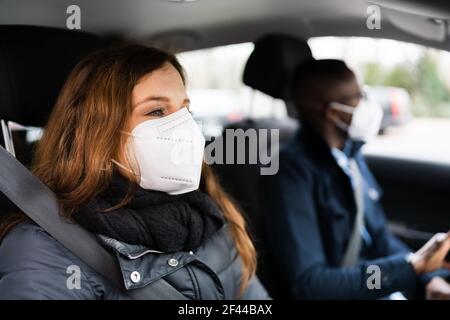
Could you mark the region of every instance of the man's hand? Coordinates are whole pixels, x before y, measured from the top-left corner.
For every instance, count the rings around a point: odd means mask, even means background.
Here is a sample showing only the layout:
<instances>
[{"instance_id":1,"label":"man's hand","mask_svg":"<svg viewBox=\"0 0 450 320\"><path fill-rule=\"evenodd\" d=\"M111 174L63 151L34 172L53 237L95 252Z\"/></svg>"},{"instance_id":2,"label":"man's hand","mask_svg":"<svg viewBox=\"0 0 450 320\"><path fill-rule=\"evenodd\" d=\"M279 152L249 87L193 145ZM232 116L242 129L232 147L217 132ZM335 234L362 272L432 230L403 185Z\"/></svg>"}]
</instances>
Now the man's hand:
<instances>
[{"instance_id":1,"label":"man's hand","mask_svg":"<svg viewBox=\"0 0 450 320\"><path fill-rule=\"evenodd\" d=\"M416 273L421 274L434 271L440 268L446 268L450 269L450 263L445 261L445 257L450 249L450 231L446 233L440 233L436 234L421 248L416 252L412 254L411 258L411 262L413 266Z\"/></svg>"},{"instance_id":2,"label":"man's hand","mask_svg":"<svg viewBox=\"0 0 450 320\"><path fill-rule=\"evenodd\" d=\"M426 287L426 299L429 300L450 300L450 285L446 280L441 277L433 277Z\"/></svg>"}]
</instances>

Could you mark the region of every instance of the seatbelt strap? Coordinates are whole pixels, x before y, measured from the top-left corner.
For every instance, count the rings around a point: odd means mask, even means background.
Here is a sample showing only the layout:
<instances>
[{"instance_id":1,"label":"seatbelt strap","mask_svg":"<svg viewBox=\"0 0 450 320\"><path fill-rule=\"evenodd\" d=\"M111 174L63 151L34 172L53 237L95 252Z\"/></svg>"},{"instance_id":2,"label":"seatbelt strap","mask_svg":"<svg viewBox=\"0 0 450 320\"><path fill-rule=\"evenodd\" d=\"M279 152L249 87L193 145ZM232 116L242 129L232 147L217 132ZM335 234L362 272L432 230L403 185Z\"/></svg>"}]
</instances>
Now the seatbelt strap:
<instances>
[{"instance_id":1,"label":"seatbelt strap","mask_svg":"<svg viewBox=\"0 0 450 320\"><path fill-rule=\"evenodd\" d=\"M357 162L353 159L349 159L349 165L353 180L353 187L354 195L356 206L356 212L355 219L351 235L343 258L341 264L342 267L351 267L356 265L358 261L362 245L362 232L364 228L364 213L365 209L364 200L364 184L363 179L358 167Z\"/></svg>"},{"instance_id":2,"label":"seatbelt strap","mask_svg":"<svg viewBox=\"0 0 450 320\"><path fill-rule=\"evenodd\" d=\"M111 281L133 299L142 300L148 299L165 300L186 300L187 298L163 279L158 280L144 287L125 291L121 273L116 258L101 245L94 235L77 224L69 222L61 216L57 200L54 193L6 150L0 145L0 190L22 211L56 240L96 271Z\"/></svg>"}]
</instances>

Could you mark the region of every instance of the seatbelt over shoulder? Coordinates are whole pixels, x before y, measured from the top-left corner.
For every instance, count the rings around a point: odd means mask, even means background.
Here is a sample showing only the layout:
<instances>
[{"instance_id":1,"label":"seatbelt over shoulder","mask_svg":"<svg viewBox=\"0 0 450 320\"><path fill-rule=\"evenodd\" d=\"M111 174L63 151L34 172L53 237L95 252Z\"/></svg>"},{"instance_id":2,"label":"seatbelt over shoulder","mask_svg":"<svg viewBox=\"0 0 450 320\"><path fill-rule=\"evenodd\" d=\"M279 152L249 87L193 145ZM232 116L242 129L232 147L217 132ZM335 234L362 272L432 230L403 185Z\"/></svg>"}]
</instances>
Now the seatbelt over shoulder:
<instances>
[{"instance_id":1,"label":"seatbelt over shoulder","mask_svg":"<svg viewBox=\"0 0 450 320\"><path fill-rule=\"evenodd\" d=\"M356 207L356 213L354 221L353 229L350 237L348 243L341 265L343 267L351 267L355 266L358 260L362 245L362 231L364 228L364 213L365 209L364 198L364 182L355 159L349 159L349 164L352 176L354 180L354 184L353 188Z\"/></svg>"},{"instance_id":2,"label":"seatbelt over shoulder","mask_svg":"<svg viewBox=\"0 0 450 320\"><path fill-rule=\"evenodd\" d=\"M151 299L183 300L188 299L163 279L158 280L144 287L125 291L121 273L116 258L111 254L99 243L94 235L77 224L68 222L61 216L57 200L54 193L6 150L0 146L0 189L16 206L60 243L96 271L111 281L129 296L134 299Z\"/></svg>"}]
</instances>

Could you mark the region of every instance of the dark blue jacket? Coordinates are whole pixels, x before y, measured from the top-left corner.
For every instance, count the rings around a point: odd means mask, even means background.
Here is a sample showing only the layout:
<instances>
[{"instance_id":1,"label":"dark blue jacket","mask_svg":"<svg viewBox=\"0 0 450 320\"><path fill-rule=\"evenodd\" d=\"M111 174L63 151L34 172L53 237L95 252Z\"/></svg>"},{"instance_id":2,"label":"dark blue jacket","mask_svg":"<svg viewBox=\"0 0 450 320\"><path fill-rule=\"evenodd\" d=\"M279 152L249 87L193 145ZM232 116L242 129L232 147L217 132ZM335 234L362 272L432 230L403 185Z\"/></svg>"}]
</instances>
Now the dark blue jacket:
<instances>
[{"instance_id":1,"label":"dark blue jacket","mask_svg":"<svg viewBox=\"0 0 450 320\"><path fill-rule=\"evenodd\" d=\"M419 282L411 264L405 259L409 249L388 230L387 223L380 201L382 191L372 175L360 151L361 143L353 143L348 155L355 158L365 183L365 223L369 236L364 242L361 252L359 262L356 266L347 268L340 267L353 226L356 210L353 191L350 179L339 166L325 142L310 126L303 125L292 141L280 152L280 168L276 176L262 176L262 207L265 226L265 233L268 244L278 268L285 276L294 297L304 299L374 299L386 296L394 292L414 289ZM371 265L378 265L381 271L381 289L368 289L367 280L373 271L367 269Z\"/></svg>"}]
</instances>

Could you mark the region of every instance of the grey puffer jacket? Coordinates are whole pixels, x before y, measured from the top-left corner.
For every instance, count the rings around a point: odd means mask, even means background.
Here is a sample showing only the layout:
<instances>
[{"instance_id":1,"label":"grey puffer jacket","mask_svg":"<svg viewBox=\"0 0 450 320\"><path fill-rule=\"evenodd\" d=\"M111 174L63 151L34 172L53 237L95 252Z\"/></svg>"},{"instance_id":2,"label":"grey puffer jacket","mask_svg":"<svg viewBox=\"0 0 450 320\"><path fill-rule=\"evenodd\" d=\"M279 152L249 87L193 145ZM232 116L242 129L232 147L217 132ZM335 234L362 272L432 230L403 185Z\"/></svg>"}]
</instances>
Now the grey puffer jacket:
<instances>
[{"instance_id":1,"label":"grey puffer jacket","mask_svg":"<svg viewBox=\"0 0 450 320\"><path fill-rule=\"evenodd\" d=\"M18 225L6 235L0 246L0 299L130 299L126 294L75 256L40 227L30 222L25 222ZM179 252L168 254L150 250L144 246L132 245L101 236L99 240L113 251L118 259L126 290L130 290L147 285L161 278L165 280L189 299L236 299L239 291L241 272L241 262L229 233L229 229L227 224L194 252ZM268 299L268 294L255 276L240 299Z\"/></svg>"}]
</instances>

